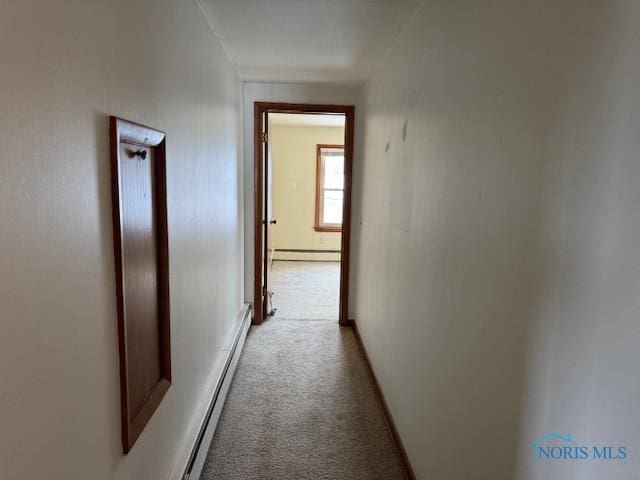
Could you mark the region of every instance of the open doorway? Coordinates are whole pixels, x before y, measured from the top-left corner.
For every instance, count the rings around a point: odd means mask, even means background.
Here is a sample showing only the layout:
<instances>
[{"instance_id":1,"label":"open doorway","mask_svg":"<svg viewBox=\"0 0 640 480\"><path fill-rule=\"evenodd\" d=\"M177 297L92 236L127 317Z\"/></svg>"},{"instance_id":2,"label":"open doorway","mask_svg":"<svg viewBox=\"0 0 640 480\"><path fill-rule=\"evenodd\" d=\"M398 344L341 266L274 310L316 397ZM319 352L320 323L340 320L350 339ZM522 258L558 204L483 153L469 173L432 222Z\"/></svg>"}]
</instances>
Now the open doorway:
<instances>
[{"instance_id":1,"label":"open doorway","mask_svg":"<svg viewBox=\"0 0 640 480\"><path fill-rule=\"evenodd\" d=\"M273 315L283 318L300 319L337 319L343 326L348 324L348 292L351 186L354 108L349 106L283 104L255 102L255 209L256 213L255 236L254 322L258 324Z\"/></svg>"},{"instance_id":2,"label":"open doorway","mask_svg":"<svg viewBox=\"0 0 640 480\"><path fill-rule=\"evenodd\" d=\"M268 201L271 222L269 226L267 243L271 277L268 290L267 314L289 319L313 319L338 320L343 197L344 193L344 145L345 115L270 113L268 117Z\"/></svg>"}]
</instances>

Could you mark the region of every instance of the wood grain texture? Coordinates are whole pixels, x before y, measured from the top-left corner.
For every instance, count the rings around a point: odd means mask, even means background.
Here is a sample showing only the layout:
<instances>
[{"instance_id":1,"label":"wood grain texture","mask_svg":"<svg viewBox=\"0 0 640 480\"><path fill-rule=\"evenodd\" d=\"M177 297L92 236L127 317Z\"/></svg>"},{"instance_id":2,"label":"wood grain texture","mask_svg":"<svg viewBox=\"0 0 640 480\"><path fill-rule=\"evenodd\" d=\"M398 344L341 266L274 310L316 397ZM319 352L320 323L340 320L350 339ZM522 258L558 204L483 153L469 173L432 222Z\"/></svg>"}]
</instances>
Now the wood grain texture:
<instances>
[{"instance_id":1,"label":"wood grain texture","mask_svg":"<svg viewBox=\"0 0 640 480\"><path fill-rule=\"evenodd\" d=\"M345 160L344 173L345 177L343 207L343 220L341 240L341 263L339 324L348 325L349 264L350 260L351 204L355 117L355 107L342 105L304 104L269 102L255 102L254 107L254 210L255 214L254 233L254 311L253 324L261 324L264 320L264 298L262 285L264 276L264 228L268 229L264 216L264 161L262 133L264 132L264 113L345 114Z\"/></svg>"},{"instance_id":2,"label":"wood grain texture","mask_svg":"<svg viewBox=\"0 0 640 480\"><path fill-rule=\"evenodd\" d=\"M340 307L339 321L342 326L348 324L349 318L348 308L349 288L350 260L351 218L351 214L352 202L351 204L353 173L354 139L355 117L355 108L350 106L346 113L345 147L344 186L343 222L341 244L342 255L341 270Z\"/></svg>"},{"instance_id":3,"label":"wood grain texture","mask_svg":"<svg viewBox=\"0 0 640 480\"><path fill-rule=\"evenodd\" d=\"M264 247L263 243L264 229L264 173L263 150L264 114L266 110L262 109L261 104L257 103L254 106L254 179L254 281L253 324L260 324L264 319L264 310L263 279Z\"/></svg>"},{"instance_id":4,"label":"wood grain texture","mask_svg":"<svg viewBox=\"0 0 640 480\"><path fill-rule=\"evenodd\" d=\"M165 133L114 117L110 117L110 134L113 214L120 367L122 440L124 453L128 453L156 409L171 383L169 286L166 189Z\"/></svg>"}]
</instances>

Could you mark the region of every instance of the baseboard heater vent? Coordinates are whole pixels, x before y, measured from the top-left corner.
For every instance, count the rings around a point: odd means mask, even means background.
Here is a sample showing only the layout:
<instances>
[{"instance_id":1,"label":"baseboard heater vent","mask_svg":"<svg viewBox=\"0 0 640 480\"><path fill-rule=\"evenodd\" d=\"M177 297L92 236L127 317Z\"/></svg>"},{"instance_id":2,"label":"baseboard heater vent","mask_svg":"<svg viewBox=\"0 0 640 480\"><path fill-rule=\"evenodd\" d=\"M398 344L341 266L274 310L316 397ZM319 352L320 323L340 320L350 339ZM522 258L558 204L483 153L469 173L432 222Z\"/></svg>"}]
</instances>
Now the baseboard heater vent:
<instances>
[{"instance_id":1,"label":"baseboard heater vent","mask_svg":"<svg viewBox=\"0 0 640 480\"><path fill-rule=\"evenodd\" d=\"M277 248L279 249L274 249L274 251L281 252L285 252L306 253L341 253L341 250L336 250L308 249L287 249Z\"/></svg>"},{"instance_id":2,"label":"baseboard heater vent","mask_svg":"<svg viewBox=\"0 0 640 480\"><path fill-rule=\"evenodd\" d=\"M341 258L341 251L332 249L309 249L287 248L277 248L272 251L271 258L272 262L280 261L295 262L339 262Z\"/></svg>"},{"instance_id":3,"label":"baseboard heater vent","mask_svg":"<svg viewBox=\"0 0 640 480\"><path fill-rule=\"evenodd\" d=\"M183 480L199 480L216 427L241 353L243 348L247 333L251 323L251 306L246 304L240 315L242 319L233 341L214 391L196 441L183 476Z\"/></svg>"}]
</instances>

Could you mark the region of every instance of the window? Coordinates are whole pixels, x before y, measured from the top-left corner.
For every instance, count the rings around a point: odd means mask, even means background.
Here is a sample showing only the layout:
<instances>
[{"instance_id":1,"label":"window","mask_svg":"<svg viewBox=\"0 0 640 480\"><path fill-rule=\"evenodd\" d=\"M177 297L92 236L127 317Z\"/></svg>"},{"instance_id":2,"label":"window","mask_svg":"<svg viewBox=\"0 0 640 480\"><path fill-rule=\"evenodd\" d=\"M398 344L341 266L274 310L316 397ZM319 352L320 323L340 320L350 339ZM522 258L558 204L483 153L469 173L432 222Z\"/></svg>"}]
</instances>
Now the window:
<instances>
[{"instance_id":1,"label":"window","mask_svg":"<svg viewBox=\"0 0 640 480\"><path fill-rule=\"evenodd\" d=\"M316 190L316 208L315 231L340 232L342 227L344 185L344 145L317 145L317 167Z\"/></svg>"}]
</instances>

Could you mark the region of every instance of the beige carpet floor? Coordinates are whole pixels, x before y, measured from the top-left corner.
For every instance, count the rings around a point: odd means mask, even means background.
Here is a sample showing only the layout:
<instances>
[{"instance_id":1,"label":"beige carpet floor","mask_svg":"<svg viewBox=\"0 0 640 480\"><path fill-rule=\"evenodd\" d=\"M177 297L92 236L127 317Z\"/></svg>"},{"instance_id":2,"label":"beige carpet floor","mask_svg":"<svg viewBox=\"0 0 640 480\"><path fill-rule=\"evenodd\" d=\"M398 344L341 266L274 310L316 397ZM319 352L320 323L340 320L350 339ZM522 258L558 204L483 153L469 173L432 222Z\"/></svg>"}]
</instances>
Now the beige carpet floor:
<instances>
[{"instance_id":1,"label":"beige carpet floor","mask_svg":"<svg viewBox=\"0 0 640 480\"><path fill-rule=\"evenodd\" d=\"M260 325L251 328L214 437L201 478L205 480L398 480L405 479L399 454L386 427L362 353L350 328L339 327L335 320L305 320L281 318L277 316Z\"/></svg>"},{"instance_id":2,"label":"beige carpet floor","mask_svg":"<svg viewBox=\"0 0 640 480\"><path fill-rule=\"evenodd\" d=\"M340 262L310 262L288 261L273 261L271 272L271 289L273 293L272 299L273 307L277 309L276 316L280 318L297 319L338 319L340 278Z\"/></svg>"}]
</instances>

